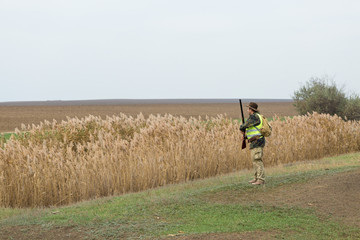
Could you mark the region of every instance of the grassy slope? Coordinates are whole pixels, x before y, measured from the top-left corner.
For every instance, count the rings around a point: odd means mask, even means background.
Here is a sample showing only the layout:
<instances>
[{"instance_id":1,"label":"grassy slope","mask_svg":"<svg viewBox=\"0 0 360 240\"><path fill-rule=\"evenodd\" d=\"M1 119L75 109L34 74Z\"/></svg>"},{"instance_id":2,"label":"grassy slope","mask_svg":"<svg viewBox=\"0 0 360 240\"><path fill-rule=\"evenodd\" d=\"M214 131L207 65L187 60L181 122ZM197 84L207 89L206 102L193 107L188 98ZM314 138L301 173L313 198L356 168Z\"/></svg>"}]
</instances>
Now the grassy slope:
<instances>
[{"instance_id":1,"label":"grassy slope","mask_svg":"<svg viewBox=\"0 0 360 240\"><path fill-rule=\"evenodd\" d=\"M12 227L17 226L38 227L45 231L50 231L55 228L72 226L72 231L87 231L93 239L131 238L142 239L151 237L156 238L171 236L176 234L185 235L208 233L224 233L262 231L277 231L279 237L284 236L289 239L355 239L360 236L360 230L326 218L318 216L310 210L292 207L273 207L256 204L250 205L231 204L210 202L204 197L210 193L219 194L223 191L233 190L245 192L253 187L246 182L251 176L250 170L241 172L182 184L166 186L161 188L110 198L98 199L64 207L55 207L47 209L10 209L0 208L0 227ZM296 182L304 182L317 177L355 169L360 167L359 163L360 153L356 153L321 160L313 162L267 169L268 181L265 189L280 187L285 184Z\"/></svg>"}]
</instances>

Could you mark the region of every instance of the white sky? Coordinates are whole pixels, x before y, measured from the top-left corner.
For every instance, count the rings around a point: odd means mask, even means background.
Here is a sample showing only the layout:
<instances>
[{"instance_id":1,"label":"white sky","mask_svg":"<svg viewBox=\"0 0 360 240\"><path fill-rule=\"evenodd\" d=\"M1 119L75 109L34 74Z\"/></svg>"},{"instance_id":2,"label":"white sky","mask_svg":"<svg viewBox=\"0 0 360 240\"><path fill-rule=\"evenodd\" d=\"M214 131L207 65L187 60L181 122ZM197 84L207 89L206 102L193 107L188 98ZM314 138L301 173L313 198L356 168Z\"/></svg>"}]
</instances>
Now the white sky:
<instances>
[{"instance_id":1,"label":"white sky","mask_svg":"<svg viewBox=\"0 0 360 240\"><path fill-rule=\"evenodd\" d=\"M269 1L217 0L62 0L0 0L0 75L1 87L0 102L11 101L104 99L193 98L290 98L310 77L327 75L333 77L338 86L344 86L347 92L360 93L360 0L277 0Z\"/></svg>"}]
</instances>

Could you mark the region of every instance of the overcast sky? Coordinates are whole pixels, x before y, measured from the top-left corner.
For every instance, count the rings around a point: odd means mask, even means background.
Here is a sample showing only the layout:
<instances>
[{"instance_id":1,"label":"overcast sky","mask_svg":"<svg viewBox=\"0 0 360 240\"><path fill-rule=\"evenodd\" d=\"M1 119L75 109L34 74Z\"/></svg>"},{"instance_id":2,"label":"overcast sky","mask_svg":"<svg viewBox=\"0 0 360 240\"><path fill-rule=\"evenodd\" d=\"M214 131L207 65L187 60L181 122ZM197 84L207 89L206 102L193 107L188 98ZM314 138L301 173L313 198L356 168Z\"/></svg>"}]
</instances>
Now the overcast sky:
<instances>
[{"instance_id":1,"label":"overcast sky","mask_svg":"<svg viewBox=\"0 0 360 240\"><path fill-rule=\"evenodd\" d=\"M360 93L360 0L268 0L264 1L220 0L71 0L0 0L0 76L1 86L0 102L11 101L106 99L215 98L291 98L294 92L312 77L328 76L334 79L339 87L345 86L346 92Z\"/></svg>"}]
</instances>

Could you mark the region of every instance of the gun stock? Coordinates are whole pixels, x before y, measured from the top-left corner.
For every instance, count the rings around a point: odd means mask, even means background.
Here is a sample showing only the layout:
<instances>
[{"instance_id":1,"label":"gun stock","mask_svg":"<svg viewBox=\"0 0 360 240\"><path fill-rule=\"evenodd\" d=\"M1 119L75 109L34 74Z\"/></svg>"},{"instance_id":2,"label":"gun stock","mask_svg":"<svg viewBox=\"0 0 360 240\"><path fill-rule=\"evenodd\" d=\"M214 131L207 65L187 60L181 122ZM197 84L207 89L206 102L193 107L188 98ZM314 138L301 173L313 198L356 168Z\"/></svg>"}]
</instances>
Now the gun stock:
<instances>
[{"instance_id":1,"label":"gun stock","mask_svg":"<svg viewBox=\"0 0 360 240\"><path fill-rule=\"evenodd\" d=\"M243 110L242 103L241 99L239 99L240 109L241 110L242 124L246 123L245 122ZM245 132L242 132L243 136L242 147L242 149L246 148L246 141Z\"/></svg>"}]
</instances>

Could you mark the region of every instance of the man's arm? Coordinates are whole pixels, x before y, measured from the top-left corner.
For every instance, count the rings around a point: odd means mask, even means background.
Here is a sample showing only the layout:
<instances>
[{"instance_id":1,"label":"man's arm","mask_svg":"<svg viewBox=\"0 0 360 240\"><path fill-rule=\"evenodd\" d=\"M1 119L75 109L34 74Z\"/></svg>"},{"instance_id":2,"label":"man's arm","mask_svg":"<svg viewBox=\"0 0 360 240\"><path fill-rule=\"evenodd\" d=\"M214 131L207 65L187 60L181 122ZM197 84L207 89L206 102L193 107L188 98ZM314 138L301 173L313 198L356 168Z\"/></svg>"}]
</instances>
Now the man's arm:
<instances>
[{"instance_id":1,"label":"man's arm","mask_svg":"<svg viewBox=\"0 0 360 240\"><path fill-rule=\"evenodd\" d=\"M249 128L250 127L259 125L261 122L261 121L257 114L254 114L250 115L246 122L240 126L240 130L244 132L245 132L246 128Z\"/></svg>"}]
</instances>

